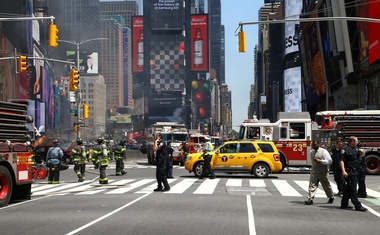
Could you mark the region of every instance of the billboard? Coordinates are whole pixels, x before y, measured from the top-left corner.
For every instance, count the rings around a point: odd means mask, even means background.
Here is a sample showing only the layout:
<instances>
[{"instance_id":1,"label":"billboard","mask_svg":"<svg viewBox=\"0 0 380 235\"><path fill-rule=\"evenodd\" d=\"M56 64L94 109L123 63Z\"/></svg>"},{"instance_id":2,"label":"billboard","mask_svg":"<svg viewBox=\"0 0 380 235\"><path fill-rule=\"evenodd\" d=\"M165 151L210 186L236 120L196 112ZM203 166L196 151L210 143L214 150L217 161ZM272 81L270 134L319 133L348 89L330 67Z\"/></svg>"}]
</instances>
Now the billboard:
<instances>
[{"instance_id":1,"label":"billboard","mask_svg":"<svg viewBox=\"0 0 380 235\"><path fill-rule=\"evenodd\" d=\"M162 92L164 93L153 95L148 96L148 106L149 120L154 122L163 121L170 121L170 122L174 121L180 123L182 122L182 92Z\"/></svg>"},{"instance_id":2,"label":"billboard","mask_svg":"<svg viewBox=\"0 0 380 235\"><path fill-rule=\"evenodd\" d=\"M202 72L200 71L208 72L209 68L208 53L209 46L208 48L208 15L191 15L191 41L190 45L191 51L190 49L191 57L191 70L193 71Z\"/></svg>"},{"instance_id":3,"label":"billboard","mask_svg":"<svg viewBox=\"0 0 380 235\"><path fill-rule=\"evenodd\" d=\"M301 76L301 67L299 66L297 67L289 68L285 70L284 71L284 111L287 112L301 112L302 110L301 100L302 100Z\"/></svg>"},{"instance_id":4,"label":"billboard","mask_svg":"<svg viewBox=\"0 0 380 235\"><path fill-rule=\"evenodd\" d=\"M79 55L79 71L80 73L89 74L98 74L98 52L80 52ZM77 56L76 51L66 51L66 53L67 61L72 62L74 62L76 66L77 64Z\"/></svg>"},{"instance_id":5,"label":"billboard","mask_svg":"<svg viewBox=\"0 0 380 235\"><path fill-rule=\"evenodd\" d=\"M368 23L368 27L369 53L368 63L371 64L378 60L380 57L380 44L379 40L380 40L379 36L380 28L380 23ZM368 0L369 5L368 8L368 16L369 18L380 19L380 2L376 0Z\"/></svg>"},{"instance_id":6,"label":"billboard","mask_svg":"<svg viewBox=\"0 0 380 235\"><path fill-rule=\"evenodd\" d=\"M183 30L184 15L183 0L151 0L150 3L150 24L152 30Z\"/></svg>"},{"instance_id":7,"label":"billboard","mask_svg":"<svg viewBox=\"0 0 380 235\"><path fill-rule=\"evenodd\" d=\"M294 37L297 29L299 25L299 22L285 22L285 55L293 52L298 51L298 40ZM295 0L291 1L286 1L284 2L285 6L285 18L288 20L295 19L299 19L299 15L301 14L302 4L302 0Z\"/></svg>"},{"instance_id":8,"label":"billboard","mask_svg":"<svg viewBox=\"0 0 380 235\"><path fill-rule=\"evenodd\" d=\"M139 72L143 72L144 62L144 49L143 26L143 17L141 16L132 16L132 70L134 73Z\"/></svg>"},{"instance_id":9,"label":"billboard","mask_svg":"<svg viewBox=\"0 0 380 235\"><path fill-rule=\"evenodd\" d=\"M196 112L196 113L192 115L196 115L196 119L206 119L210 118L211 110L211 98L210 85L210 81L198 80L193 80L191 84L191 89L192 103L194 104Z\"/></svg>"}]
</instances>

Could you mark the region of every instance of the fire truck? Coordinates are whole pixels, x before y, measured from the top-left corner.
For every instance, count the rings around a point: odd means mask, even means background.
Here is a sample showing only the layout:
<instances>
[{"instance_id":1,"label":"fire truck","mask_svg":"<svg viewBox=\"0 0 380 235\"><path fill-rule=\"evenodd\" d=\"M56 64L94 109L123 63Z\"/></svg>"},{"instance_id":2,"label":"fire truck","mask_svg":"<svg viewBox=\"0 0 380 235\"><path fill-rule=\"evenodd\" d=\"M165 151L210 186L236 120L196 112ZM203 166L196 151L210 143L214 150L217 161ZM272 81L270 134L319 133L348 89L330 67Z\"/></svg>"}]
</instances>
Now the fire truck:
<instances>
[{"instance_id":1,"label":"fire truck","mask_svg":"<svg viewBox=\"0 0 380 235\"><path fill-rule=\"evenodd\" d=\"M311 140L319 140L326 149L331 149L337 140L347 141L350 136L357 136L361 144L361 148L365 150L366 156L367 172L370 174L376 174L380 173L380 111L370 110L354 110L352 111L330 111L318 112L316 115L316 122L312 121L308 112L282 112L278 113L278 120L273 123L266 119L260 120L255 118L246 120L241 124L239 132L239 139L263 139L273 141L279 150L283 167L311 167L311 162L307 155L311 149Z\"/></svg>"},{"instance_id":2,"label":"fire truck","mask_svg":"<svg viewBox=\"0 0 380 235\"><path fill-rule=\"evenodd\" d=\"M184 142L188 142L189 135L185 124L181 124L174 122L157 122L151 126L148 130L147 145L147 155L148 163L152 164L156 164L155 157L155 152L153 149L154 142L156 134L161 133L162 137L165 142L171 141L171 145L174 151L173 154L173 162L183 164L182 156L178 150L179 146Z\"/></svg>"},{"instance_id":3,"label":"fire truck","mask_svg":"<svg viewBox=\"0 0 380 235\"><path fill-rule=\"evenodd\" d=\"M29 142L31 138L27 133L28 129L26 123L32 123L32 118L26 114L27 112L27 105L19 103L2 101L0 104L0 207L5 207L11 200L30 200L31 196L31 187L33 180L33 176L40 179L46 178L47 170L42 168L35 168L32 157L32 152L30 149Z\"/></svg>"}]
</instances>

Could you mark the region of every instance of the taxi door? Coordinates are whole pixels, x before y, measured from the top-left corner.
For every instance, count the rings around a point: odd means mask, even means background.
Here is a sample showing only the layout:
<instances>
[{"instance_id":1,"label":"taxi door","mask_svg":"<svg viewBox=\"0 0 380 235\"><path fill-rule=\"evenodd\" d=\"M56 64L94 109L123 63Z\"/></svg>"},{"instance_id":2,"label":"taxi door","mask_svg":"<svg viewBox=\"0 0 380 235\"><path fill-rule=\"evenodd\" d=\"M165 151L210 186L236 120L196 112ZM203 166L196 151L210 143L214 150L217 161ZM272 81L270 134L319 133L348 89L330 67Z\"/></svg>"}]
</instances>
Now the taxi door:
<instances>
[{"instance_id":1,"label":"taxi door","mask_svg":"<svg viewBox=\"0 0 380 235\"><path fill-rule=\"evenodd\" d=\"M236 154L237 146L236 142L231 144L226 144L224 145L215 153L213 161L213 169L218 170L219 170L230 171L228 170L235 171L236 169Z\"/></svg>"},{"instance_id":2,"label":"taxi door","mask_svg":"<svg viewBox=\"0 0 380 235\"><path fill-rule=\"evenodd\" d=\"M236 168L239 172L239 170L245 171L246 170L250 170L251 168L252 163L256 160L254 159L257 158L257 151L253 143L240 143L238 146L238 152L236 156Z\"/></svg>"}]
</instances>

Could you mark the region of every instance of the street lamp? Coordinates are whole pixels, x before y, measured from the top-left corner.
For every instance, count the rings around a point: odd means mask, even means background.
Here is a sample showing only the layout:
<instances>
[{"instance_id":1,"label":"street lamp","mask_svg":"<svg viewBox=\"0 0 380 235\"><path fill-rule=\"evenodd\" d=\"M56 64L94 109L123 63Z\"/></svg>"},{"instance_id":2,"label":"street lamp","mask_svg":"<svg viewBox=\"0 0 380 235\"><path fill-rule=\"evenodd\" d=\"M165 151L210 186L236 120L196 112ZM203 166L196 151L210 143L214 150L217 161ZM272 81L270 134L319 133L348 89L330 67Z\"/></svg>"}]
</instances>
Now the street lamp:
<instances>
[{"instance_id":1,"label":"street lamp","mask_svg":"<svg viewBox=\"0 0 380 235\"><path fill-rule=\"evenodd\" d=\"M82 40L79 42L73 41L75 40L70 41L66 40L56 40L59 42L70 43L68 44L76 45L77 63L77 65L76 66L78 71L80 70L79 67L80 66L79 61L79 53L80 45L91 41L104 40L108 40L108 38L91 38L93 39ZM80 88L76 93L77 112L77 123L78 127L77 132L77 138L80 138L80 130L79 126L80 116ZM80 84L83 84L80 80L79 85ZM81 78L79 79L82 80ZM81 88L81 85L80 86Z\"/></svg>"}]
</instances>

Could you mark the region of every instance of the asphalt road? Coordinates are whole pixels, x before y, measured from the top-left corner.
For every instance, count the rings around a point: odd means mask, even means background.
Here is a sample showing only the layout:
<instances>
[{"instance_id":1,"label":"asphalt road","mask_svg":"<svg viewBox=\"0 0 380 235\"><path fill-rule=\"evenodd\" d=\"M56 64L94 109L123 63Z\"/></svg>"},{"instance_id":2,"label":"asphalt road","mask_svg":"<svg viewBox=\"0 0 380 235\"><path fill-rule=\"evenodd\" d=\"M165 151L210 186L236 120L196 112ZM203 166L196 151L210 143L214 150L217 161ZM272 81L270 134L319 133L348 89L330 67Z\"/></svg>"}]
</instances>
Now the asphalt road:
<instances>
[{"instance_id":1,"label":"asphalt road","mask_svg":"<svg viewBox=\"0 0 380 235\"><path fill-rule=\"evenodd\" d=\"M97 171L88 167L85 183L77 183L72 167L62 173L60 185L47 185L46 180L36 182L32 188L32 200L12 203L6 207L0 208L1 234L155 234L179 234L183 235L206 234L309 234L378 234L380 230L380 176L367 176L367 185L369 197L360 200L370 211L360 212L339 209L341 198L337 197L333 204L326 204L327 199L320 187L313 206L304 205L309 175L307 171L294 170L278 174L274 174L265 179L257 179L246 174L219 174L215 180L199 180L180 166L175 166L174 173L175 179L170 179L171 192L152 192L156 186L155 177L155 168L146 164L144 160L125 163L129 174L119 177L114 175L114 165L108 169L110 184L102 187L97 182ZM333 187L336 192L336 187L334 183Z\"/></svg>"}]
</instances>

